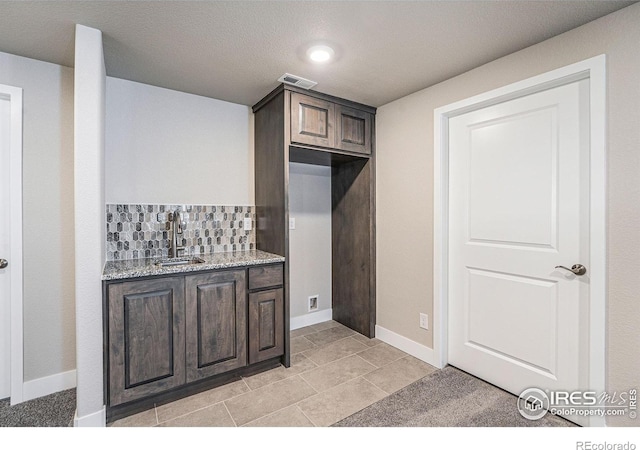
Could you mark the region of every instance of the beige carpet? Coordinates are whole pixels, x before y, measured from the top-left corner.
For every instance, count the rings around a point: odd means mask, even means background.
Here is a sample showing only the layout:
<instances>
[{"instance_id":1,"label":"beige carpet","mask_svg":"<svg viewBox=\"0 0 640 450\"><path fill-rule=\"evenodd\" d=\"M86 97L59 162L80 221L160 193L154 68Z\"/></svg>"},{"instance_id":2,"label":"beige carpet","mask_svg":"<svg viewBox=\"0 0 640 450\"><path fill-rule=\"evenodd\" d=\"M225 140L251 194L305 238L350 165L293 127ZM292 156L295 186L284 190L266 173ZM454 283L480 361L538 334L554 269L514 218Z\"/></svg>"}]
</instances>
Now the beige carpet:
<instances>
[{"instance_id":1,"label":"beige carpet","mask_svg":"<svg viewBox=\"0 0 640 450\"><path fill-rule=\"evenodd\" d=\"M27 401L13 406L10 405L8 399L0 400L0 427L72 427L76 406L76 389L70 389L46 396Z\"/></svg>"},{"instance_id":2,"label":"beige carpet","mask_svg":"<svg viewBox=\"0 0 640 450\"><path fill-rule=\"evenodd\" d=\"M517 397L451 366L447 366L419 380L370 406L334 424L335 427L570 427L576 425L562 418L548 414L536 421L528 420L521 416L517 409Z\"/></svg>"}]
</instances>

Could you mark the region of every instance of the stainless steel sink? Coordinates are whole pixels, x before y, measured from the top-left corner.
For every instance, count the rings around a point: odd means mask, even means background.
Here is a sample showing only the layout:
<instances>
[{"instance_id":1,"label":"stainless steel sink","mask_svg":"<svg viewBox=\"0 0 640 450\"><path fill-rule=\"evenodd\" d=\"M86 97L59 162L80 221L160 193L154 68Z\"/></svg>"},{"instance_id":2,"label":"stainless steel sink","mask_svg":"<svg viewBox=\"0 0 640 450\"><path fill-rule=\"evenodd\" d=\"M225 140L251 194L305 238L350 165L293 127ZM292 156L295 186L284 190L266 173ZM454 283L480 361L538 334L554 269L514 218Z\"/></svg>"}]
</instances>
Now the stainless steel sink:
<instances>
[{"instance_id":1,"label":"stainless steel sink","mask_svg":"<svg viewBox=\"0 0 640 450\"><path fill-rule=\"evenodd\" d=\"M168 258L155 261L154 264L157 266L164 267L182 265L187 265L200 264L205 262L204 260L198 257L178 257L174 258Z\"/></svg>"}]
</instances>

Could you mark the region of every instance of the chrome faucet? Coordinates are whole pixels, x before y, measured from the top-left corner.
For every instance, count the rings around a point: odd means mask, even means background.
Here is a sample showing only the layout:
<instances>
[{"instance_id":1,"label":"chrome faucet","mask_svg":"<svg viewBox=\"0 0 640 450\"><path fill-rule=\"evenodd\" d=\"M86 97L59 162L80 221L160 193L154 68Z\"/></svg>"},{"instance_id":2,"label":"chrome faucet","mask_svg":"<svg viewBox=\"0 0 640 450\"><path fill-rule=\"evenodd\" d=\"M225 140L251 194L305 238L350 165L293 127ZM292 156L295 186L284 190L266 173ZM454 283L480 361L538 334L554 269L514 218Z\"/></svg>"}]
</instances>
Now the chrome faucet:
<instances>
[{"instance_id":1,"label":"chrome faucet","mask_svg":"<svg viewBox=\"0 0 640 450\"><path fill-rule=\"evenodd\" d=\"M184 247L178 245L178 235L183 235L184 224L181 219L180 212L178 210L169 213L168 217L170 224L170 230L171 234L170 239L170 243L168 253L168 258L174 258L182 256L184 253Z\"/></svg>"}]
</instances>

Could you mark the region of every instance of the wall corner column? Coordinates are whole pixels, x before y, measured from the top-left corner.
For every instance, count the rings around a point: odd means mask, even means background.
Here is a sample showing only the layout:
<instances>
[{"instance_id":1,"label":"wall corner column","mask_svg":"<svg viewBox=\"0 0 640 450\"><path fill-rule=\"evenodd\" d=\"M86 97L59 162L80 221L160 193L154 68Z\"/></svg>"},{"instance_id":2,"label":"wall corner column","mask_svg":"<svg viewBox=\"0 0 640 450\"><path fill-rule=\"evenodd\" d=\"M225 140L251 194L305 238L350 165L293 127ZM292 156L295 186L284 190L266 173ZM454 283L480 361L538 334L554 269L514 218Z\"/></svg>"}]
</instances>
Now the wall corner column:
<instances>
[{"instance_id":1,"label":"wall corner column","mask_svg":"<svg viewBox=\"0 0 640 450\"><path fill-rule=\"evenodd\" d=\"M102 292L101 275L105 258L104 229L104 198L105 192L104 183L105 89L106 75L101 31L81 25L76 25L75 47L74 100L74 219L75 224L76 352L77 378L75 427L106 425L106 419L103 392Z\"/></svg>"}]
</instances>

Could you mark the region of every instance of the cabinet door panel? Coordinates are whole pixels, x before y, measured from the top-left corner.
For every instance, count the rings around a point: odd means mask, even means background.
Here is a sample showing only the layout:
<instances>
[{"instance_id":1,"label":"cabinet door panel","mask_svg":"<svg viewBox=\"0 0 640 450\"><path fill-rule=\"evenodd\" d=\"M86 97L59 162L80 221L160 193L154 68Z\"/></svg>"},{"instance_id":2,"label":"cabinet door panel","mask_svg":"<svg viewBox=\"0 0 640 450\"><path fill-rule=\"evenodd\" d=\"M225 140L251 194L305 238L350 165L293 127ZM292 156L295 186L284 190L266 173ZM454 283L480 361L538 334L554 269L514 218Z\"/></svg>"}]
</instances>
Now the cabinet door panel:
<instances>
[{"instance_id":1,"label":"cabinet door panel","mask_svg":"<svg viewBox=\"0 0 640 450\"><path fill-rule=\"evenodd\" d=\"M171 376L173 372L172 356L173 319L172 310L172 297L170 289L142 294L124 296L124 316L126 343L126 369L125 387L128 388L154 380Z\"/></svg>"},{"instance_id":2,"label":"cabinet door panel","mask_svg":"<svg viewBox=\"0 0 640 450\"><path fill-rule=\"evenodd\" d=\"M337 148L344 150L368 154L371 154L372 115L366 112L344 106L336 105L336 136Z\"/></svg>"},{"instance_id":3,"label":"cabinet door panel","mask_svg":"<svg viewBox=\"0 0 640 450\"><path fill-rule=\"evenodd\" d=\"M193 381L230 370L245 366L247 361L246 352L246 287L244 270L224 272L216 272L186 277L186 320L187 324L186 339L186 347L187 381Z\"/></svg>"},{"instance_id":4,"label":"cabinet door panel","mask_svg":"<svg viewBox=\"0 0 640 450\"><path fill-rule=\"evenodd\" d=\"M322 100L296 93L291 93L291 141L299 143L325 147L334 147L335 132L334 125L334 117L335 105L331 102Z\"/></svg>"},{"instance_id":5,"label":"cabinet door panel","mask_svg":"<svg viewBox=\"0 0 640 450\"><path fill-rule=\"evenodd\" d=\"M251 364L284 354L283 303L283 288L253 293L249 294L249 360Z\"/></svg>"},{"instance_id":6,"label":"cabinet door panel","mask_svg":"<svg viewBox=\"0 0 640 450\"><path fill-rule=\"evenodd\" d=\"M184 286L181 278L167 279L121 283L109 286L109 401L112 406L166 390L185 383L184 362Z\"/></svg>"}]
</instances>

